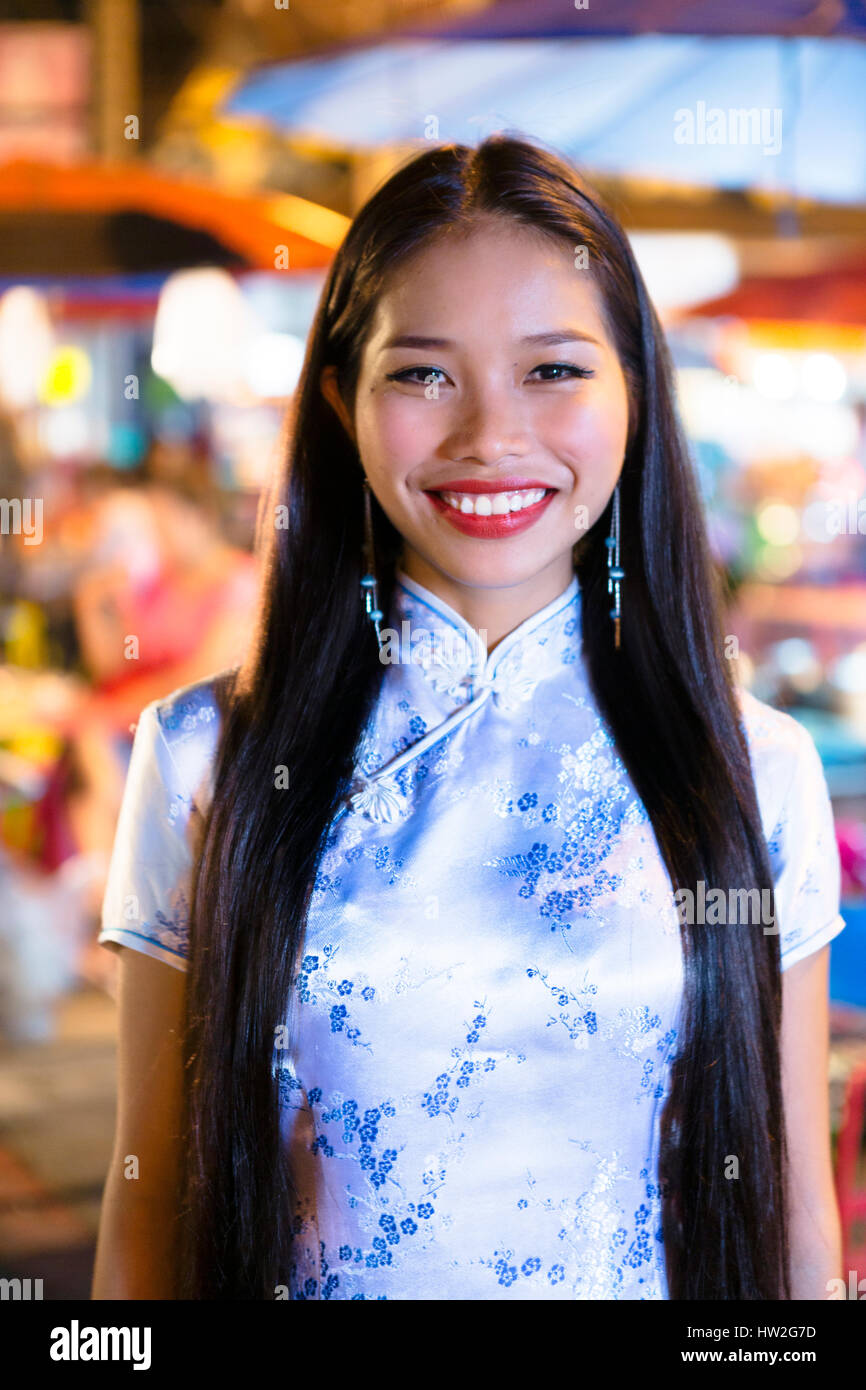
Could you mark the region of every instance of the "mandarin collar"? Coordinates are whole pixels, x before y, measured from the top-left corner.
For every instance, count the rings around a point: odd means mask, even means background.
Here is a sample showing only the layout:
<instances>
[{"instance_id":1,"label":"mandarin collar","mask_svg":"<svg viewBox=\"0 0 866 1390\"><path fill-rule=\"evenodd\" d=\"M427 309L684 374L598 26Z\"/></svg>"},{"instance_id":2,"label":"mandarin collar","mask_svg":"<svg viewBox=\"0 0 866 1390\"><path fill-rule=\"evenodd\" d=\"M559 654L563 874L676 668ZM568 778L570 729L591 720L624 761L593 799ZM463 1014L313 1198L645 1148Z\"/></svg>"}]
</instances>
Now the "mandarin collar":
<instances>
[{"instance_id":1,"label":"mandarin collar","mask_svg":"<svg viewBox=\"0 0 866 1390\"><path fill-rule=\"evenodd\" d=\"M563 669L579 662L582 647L579 582L576 574L556 598L520 623L489 654L479 633L448 603L398 567L380 657L387 667L386 686L392 697L381 702L361 746L355 780L339 814L351 811L377 822L395 822L408 812L412 801L401 779L411 764L490 701L497 712L522 723L526 707L542 681L562 674ZM392 720L397 719L401 735L395 739ZM392 757L385 754L386 747L395 750Z\"/></svg>"},{"instance_id":2,"label":"mandarin collar","mask_svg":"<svg viewBox=\"0 0 866 1390\"><path fill-rule=\"evenodd\" d=\"M560 594L506 634L489 654L479 632L445 600L398 568L391 609L395 660L421 668L435 689L454 698L473 699L489 685L499 704L512 705L526 699L542 677L575 660L580 649L580 587L576 572Z\"/></svg>"}]
</instances>

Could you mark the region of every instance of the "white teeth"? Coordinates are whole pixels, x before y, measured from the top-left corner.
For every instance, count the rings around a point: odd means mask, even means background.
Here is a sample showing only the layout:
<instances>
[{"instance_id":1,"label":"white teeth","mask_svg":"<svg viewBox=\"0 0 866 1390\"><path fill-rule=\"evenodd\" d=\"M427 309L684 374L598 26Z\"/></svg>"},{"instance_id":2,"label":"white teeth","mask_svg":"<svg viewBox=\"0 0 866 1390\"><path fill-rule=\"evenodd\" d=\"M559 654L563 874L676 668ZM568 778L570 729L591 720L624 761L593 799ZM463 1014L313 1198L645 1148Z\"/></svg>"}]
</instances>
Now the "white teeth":
<instances>
[{"instance_id":1,"label":"white teeth","mask_svg":"<svg viewBox=\"0 0 866 1390\"><path fill-rule=\"evenodd\" d=\"M448 505L464 514L474 514L482 516L501 515L520 510L541 501L547 491L544 487L517 491L480 494L467 494L451 492L444 492L440 494Z\"/></svg>"}]
</instances>

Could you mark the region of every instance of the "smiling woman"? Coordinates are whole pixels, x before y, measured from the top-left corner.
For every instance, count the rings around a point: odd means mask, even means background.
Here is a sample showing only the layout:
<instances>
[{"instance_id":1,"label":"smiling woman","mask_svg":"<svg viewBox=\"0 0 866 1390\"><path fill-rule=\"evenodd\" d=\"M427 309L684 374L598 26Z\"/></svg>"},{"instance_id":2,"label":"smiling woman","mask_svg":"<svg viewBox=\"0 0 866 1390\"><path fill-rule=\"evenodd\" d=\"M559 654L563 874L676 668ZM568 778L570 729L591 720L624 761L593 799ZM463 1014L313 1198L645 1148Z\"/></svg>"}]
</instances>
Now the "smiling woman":
<instances>
[{"instance_id":1,"label":"smiling woman","mask_svg":"<svg viewBox=\"0 0 866 1390\"><path fill-rule=\"evenodd\" d=\"M570 165L536 144L502 135L477 146L433 146L398 169L357 214L332 264L308 343L289 456L261 515L266 577L259 623L247 662L150 703L140 716L106 892L101 940L121 950L121 1091L116 1146L101 1229L95 1295L235 1299L763 1299L820 1297L840 1265L826 1117L826 945L843 927L830 800L814 744L799 724L733 685L696 483L678 421L665 342L623 229ZM702 884L734 901L772 892L774 922L691 920L673 898ZM127 1154L144 1155L138 1193L121 1172Z\"/></svg>"},{"instance_id":2,"label":"smiling woman","mask_svg":"<svg viewBox=\"0 0 866 1390\"><path fill-rule=\"evenodd\" d=\"M333 365L323 372L322 387L357 448L376 499L405 542L403 561L406 572L421 583L431 583L477 625L500 635L560 592L570 580L577 517L588 530L606 508L623 463L629 415L628 387L595 280L568 244L531 226L480 211L468 226L446 228L408 259L379 295L356 386L354 418L343 403ZM466 546L465 536L502 544Z\"/></svg>"}]
</instances>

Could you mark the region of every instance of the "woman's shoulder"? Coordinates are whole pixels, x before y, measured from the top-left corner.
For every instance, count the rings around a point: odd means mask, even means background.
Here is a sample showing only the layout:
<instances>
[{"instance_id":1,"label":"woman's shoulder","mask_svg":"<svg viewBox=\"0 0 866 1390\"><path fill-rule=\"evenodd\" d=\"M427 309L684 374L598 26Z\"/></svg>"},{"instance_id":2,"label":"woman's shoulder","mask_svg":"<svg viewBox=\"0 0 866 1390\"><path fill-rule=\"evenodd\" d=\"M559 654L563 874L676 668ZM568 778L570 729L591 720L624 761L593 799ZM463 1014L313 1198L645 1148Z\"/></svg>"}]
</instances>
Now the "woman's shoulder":
<instances>
[{"instance_id":1,"label":"woman's shoulder","mask_svg":"<svg viewBox=\"0 0 866 1390\"><path fill-rule=\"evenodd\" d=\"M744 726L750 746L757 751L766 752L787 750L789 755L797 749L802 748L804 740L812 741L805 727L790 714L761 700L745 687L737 686L736 693L739 701Z\"/></svg>"},{"instance_id":2,"label":"woman's shoulder","mask_svg":"<svg viewBox=\"0 0 866 1390\"><path fill-rule=\"evenodd\" d=\"M737 687L737 693L743 724L751 752L764 760L775 757L785 759L808 757L810 752L816 752L814 741L806 726L792 715L761 700L745 687Z\"/></svg>"},{"instance_id":3,"label":"woman's shoulder","mask_svg":"<svg viewBox=\"0 0 866 1390\"><path fill-rule=\"evenodd\" d=\"M826 798L827 792L823 767L813 738L804 725L791 715L764 702L742 686L737 693L765 830L769 833L779 824L790 801L803 796Z\"/></svg>"},{"instance_id":4,"label":"woman's shoulder","mask_svg":"<svg viewBox=\"0 0 866 1390\"><path fill-rule=\"evenodd\" d=\"M108 872L102 908L102 925L98 940L107 945L124 945L186 970L193 867L200 844L206 810L212 801L215 758L221 721L221 699L236 668L230 668L179 687L145 705L139 714Z\"/></svg>"},{"instance_id":5,"label":"woman's shoulder","mask_svg":"<svg viewBox=\"0 0 866 1390\"><path fill-rule=\"evenodd\" d=\"M140 719L152 719L167 749L179 779L196 806L202 810L207 803L213 787L213 774L226 693L237 668L231 667L188 683L152 701L142 711Z\"/></svg>"},{"instance_id":6,"label":"woman's shoulder","mask_svg":"<svg viewBox=\"0 0 866 1390\"><path fill-rule=\"evenodd\" d=\"M754 779L774 882L776 910L780 920L782 971L829 943L846 926L840 910L841 867L832 805L824 769L814 740L807 728L787 713L767 705L745 690L739 692L742 721L750 751Z\"/></svg>"}]
</instances>

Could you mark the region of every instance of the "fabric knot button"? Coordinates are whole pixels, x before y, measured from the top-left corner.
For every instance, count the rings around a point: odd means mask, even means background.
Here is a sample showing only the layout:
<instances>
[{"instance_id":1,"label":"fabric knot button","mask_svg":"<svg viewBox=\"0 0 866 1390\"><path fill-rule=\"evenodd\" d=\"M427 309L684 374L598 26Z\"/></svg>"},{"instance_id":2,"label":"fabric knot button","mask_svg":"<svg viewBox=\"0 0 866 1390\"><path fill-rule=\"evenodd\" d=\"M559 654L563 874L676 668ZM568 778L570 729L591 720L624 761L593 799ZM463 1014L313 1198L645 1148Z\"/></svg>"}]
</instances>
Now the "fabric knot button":
<instances>
[{"instance_id":1,"label":"fabric knot button","mask_svg":"<svg viewBox=\"0 0 866 1390\"><path fill-rule=\"evenodd\" d=\"M513 710L531 698L538 684L538 676L533 677L525 671L523 660L508 660L500 665L490 676L480 675L473 685L473 694L477 695L488 689L491 691L495 704L506 710Z\"/></svg>"},{"instance_id":2,"label":"fabric knot button","mask_svg":"<svg viewBox=\"0 0 866 1390\"><path fill-rule=\"evenodd\" d=\"M448 634L448 640L443 640L439 633L426 635L417 641L412 651L412 662L420 668L436 692L454 698L465 694L475 666L475 655L466 641L458 634Z\"/></svg>"},{"instance_id":3,"label":"fabric knot button","mask_svg":"<svg viewBox=\"0 0 866 1390\"><path fill-rule=\"evenodd\" d=\"M354 811L368 816L371 820L381 823L392 823L400 818L405 810L406 802L393 780L385 777L365 784L350 797L350 803Z\"/></svg>"}]
</instances>

